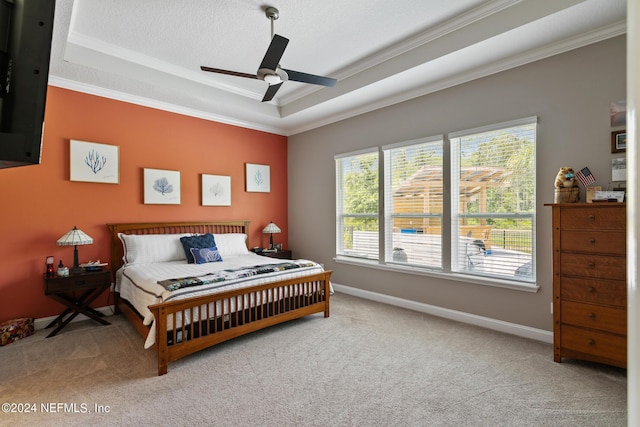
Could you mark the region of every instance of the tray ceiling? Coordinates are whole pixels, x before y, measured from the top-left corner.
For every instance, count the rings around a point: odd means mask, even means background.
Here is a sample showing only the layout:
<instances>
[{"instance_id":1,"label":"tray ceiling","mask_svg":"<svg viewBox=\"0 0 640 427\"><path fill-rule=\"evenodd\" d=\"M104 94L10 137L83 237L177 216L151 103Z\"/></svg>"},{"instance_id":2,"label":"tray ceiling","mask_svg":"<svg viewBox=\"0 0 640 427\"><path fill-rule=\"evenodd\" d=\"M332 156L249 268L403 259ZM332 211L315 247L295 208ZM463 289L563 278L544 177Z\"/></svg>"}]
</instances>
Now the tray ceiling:
<instances>
[{"instance_id":1,"label":"tray ceiling","mask_svg":"<svg viewBox=\"0 0 640 427\"><path fill-rule=\"evenodd\" d=\"M49 81L52 85L212 120L284 135L291 135L343 119L622 34L626 33L626 0L396 0L392 2L365 0L275 0L269 3L256 0L135 0L57 0ZM281 62L282 67L339 79L336 87L328 88L289 81L285 82L272 102L260 102L268 85L265 81L201 72L200 65L255 74L270 41L271 24L263 12L267 4L278 8L281 16L274 23L274 32L290 40Z\"/></svg>"}]
</instances>

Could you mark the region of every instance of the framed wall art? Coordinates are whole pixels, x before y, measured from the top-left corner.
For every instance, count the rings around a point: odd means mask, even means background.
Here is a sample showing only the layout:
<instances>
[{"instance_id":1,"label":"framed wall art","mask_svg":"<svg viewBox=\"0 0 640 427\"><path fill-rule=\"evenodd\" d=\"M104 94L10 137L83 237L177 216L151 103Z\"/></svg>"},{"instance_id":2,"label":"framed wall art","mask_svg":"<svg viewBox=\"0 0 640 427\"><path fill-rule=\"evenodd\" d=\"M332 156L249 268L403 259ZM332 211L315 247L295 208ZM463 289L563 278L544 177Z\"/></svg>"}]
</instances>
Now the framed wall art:
<instances>
[{"instance_id":1,"label":"framed wall art","mask_svg":"<svg viewBox=\"0 0 640 427\"><path fill-rule=\"evenodd\" d=\"M627 181L627 174L626 157L617 157L612 159L612 181Z\"/></svg>"},{"instance_id":2,"label":"framed wall art","mask_svg":"<svg viewBox=\"0 0 640 427\"><path fill-rule=\"evenodd\" d=\"M626 100L619 100L621 101L610 102L610 124L613 128L613 126L625 126L626 122L626 112L627 108L626 104Z\"/></svg>"},{"instance_id":3,"label":"framed wall art","mask_svg":"<svg viewBox=\"0 0 640 427\"><path fill-rule=\"evenodd\" d=\"M231 206L231 176L226 176L202 174L202 206Z\"/></svg>"},{"instance_id":4,"label":"framed wall art","mask_svg":"<svg viewBox=\"0 0 640 427\"><path fill-rule=\"evenodd\" d=\"M618 131L611 132L611 152L615 153L626 152L627 136L626 130L622 130Z\"/></svg>"},{"instance_id":5,"label":"framed wall art","mask_svg":"<svg viewBox=\"0 0 640 427\"><path fill-rule=\"evenodd\" d=\"M246 192L270 192L270 165L264 165L254 164L246 163Z\"/></svg>"},{"instance_id":6,"label":"framed wall art","mask_svg":"<svg viewBox=\"0 0 640 427\"><path fill-rule=\"evenodd\" d=\"M74 181L115 184L119 183L119 146L98 143L75 140L70 140L70 180Z\"/></svg>"},{"instance_id":7,"label":"framed wall art","mask_svg":"<svg viewBox=\"0 0 640 427\"><path fill-rule=\"evenodd\" d=\"M143 172L143 182L144 204L180 204L181 195L180 186L180 171L162 170L145 168Z\"/></svg>"}]
</instances>

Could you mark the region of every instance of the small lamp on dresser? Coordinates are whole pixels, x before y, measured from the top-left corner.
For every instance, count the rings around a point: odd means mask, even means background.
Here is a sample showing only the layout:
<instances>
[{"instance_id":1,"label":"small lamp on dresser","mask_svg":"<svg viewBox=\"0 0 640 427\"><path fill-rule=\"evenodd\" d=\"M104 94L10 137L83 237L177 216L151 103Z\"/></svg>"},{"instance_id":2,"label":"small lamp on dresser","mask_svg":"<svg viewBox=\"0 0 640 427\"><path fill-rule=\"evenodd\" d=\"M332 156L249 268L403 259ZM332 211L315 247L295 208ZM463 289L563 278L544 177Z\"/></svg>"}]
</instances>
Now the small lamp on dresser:
<instances>
[{"instance_id":1,"label":"small lamp on dresser","mask_svg":"<svg viewBox=\"0 0 640 427\"><path fill-rule=\"evenodd\" d=\"M266 234L270 234L270 240L269 249L274 249L273 238L273 234L275 233L279 233L282 231L281 230L277 225L272 222L271 222L261 231Z\"/></svg>"},{"instance_id":2,"label":"small lamp on dresser","mask_svg":"<svg viewBox=\"0 0 640 427\"><path fill-rule=\"evenodd\" d=\"M72 273L77 273L83 270L79 267L78 256L78 251L77 246L82 245L93 244L93 239L85 233L75 227L58 239L56 244L59 246L74 246L74 262L73 266Z\"/></svg>"}]
</instances>

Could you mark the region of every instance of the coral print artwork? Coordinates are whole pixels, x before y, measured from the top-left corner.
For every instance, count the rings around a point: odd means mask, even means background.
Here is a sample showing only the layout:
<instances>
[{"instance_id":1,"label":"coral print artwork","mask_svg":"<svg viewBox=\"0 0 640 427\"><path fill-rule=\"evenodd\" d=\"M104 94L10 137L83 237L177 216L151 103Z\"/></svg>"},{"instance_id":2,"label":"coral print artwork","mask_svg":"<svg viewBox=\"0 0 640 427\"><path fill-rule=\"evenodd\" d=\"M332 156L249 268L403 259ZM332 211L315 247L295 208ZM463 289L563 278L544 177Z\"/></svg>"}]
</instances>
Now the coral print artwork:
<instances>
[{"instance_id":1,"label":"coral print artwork","mask_svg":"<svg viewBox=\"0 0 640 427\"><path fill-rule=\"evenodd\" d=\"M180 172L176 171L153 169L144 168L144 204L180 204Z\"/></svg>"},{"instance_id":2,"label":"coral print artwork","mask_svg":"<svg viewBox=\"0 0 640 427\"><path fill-rule=\"evenodd\" d=\"M231 206L231 177L227 176L203 174L202 177L202 206Z\"/></svg>"},{"instance_id":3,"label":"coral print artwork","mask_svg":"<svg viewBox=\"0 0 640 427\"><path fill-rule=\"evenodd\" d=\"M70 140L70 180L75 181L119 184L119 146L75 140Z\"/></svg>"}]
</instances>

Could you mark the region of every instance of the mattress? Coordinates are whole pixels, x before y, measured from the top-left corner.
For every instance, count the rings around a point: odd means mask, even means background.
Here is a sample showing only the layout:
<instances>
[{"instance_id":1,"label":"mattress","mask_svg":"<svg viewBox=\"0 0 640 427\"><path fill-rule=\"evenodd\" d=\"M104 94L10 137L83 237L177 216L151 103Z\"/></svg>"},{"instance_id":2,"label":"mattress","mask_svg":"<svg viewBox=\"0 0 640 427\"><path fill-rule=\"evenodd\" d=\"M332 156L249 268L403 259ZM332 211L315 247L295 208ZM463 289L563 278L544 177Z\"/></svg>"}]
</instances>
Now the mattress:
<instances>
[{"instance_id":1,"label":"mattress","mask_svg":"<svg viewBox=\"0 0 640 427\"><path fill-rule=\"evenodd\" d=\"M168 301L218 293L226 291L300 277L323 272L323 267L319 264L311 261L301 260L307 266L218 282L195 286L184 287L173 291L169 291L157 281L187 277L202 276L214 273L267 264L286 264L292 261L269 258L249 252L248 254L225 257L224 261L201 264L188 264L185 260L156 263L136 264L123 267L116 272L116 290L120 293L120 297L129 302L143 317L143 324L152 326L145 342L145 348L151 347L155 342L155 328L153 315L148 308L149 305Z\"/></svg>"}]
</instances>

